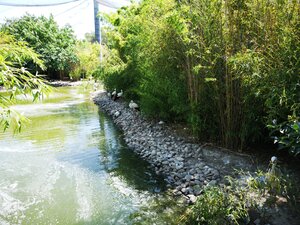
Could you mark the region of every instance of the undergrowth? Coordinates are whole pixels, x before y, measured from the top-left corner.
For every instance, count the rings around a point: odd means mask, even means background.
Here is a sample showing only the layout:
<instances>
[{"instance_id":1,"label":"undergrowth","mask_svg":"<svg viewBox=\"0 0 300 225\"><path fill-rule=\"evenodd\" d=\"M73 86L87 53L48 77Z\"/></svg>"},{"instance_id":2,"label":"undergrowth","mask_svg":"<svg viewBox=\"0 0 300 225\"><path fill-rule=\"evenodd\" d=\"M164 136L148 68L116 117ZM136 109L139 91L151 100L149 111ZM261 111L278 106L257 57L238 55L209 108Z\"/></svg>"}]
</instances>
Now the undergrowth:
<instances>
[{"instance_id":1,"label":"undergrowth","mask_svg":"<svg viewBox=\"0 0 300 225\"><path fill-rule=\"evenodd\" d=\"M211 187L207 187L202 195L198 197L196 204L187 209L180 222L186 224L216 225L223 224L249 224L255 220L259 219L267 223L270 216L273 216L268 214L268 209L286 207L291 214L299 214L300 204L300 195L299 180L279 168L275 162L271 162L268 170L266 171L259 170L252 174L248 172L238 171L239 178L227 177L223 185ZM257 216L253 218L250 212L255 212Z\"/></svg>"}]
</instances>

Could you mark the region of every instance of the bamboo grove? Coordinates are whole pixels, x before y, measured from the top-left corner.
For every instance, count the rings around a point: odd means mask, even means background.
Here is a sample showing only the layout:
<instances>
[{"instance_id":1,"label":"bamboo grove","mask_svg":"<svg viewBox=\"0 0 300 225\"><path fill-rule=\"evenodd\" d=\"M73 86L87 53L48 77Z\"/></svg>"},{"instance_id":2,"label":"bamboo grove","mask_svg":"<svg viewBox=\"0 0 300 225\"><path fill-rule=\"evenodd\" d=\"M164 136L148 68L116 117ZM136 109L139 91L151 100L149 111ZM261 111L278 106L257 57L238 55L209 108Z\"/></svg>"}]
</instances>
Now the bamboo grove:
<instances>
[{"instance_id":1,"label":"bamboo grove","mask_svg":"<svg viewBox=\"0 0 300 225\"><path fill-rule=\"evenodd\" d=\"M166 120L177 121L189 124L193 131L201 140L210 141L231 149L241 150L249 144L270 141L271 125L275 120L277 124L285 123L289 120L298 121L300 113L300 40L300 5L299 0L146 0L126 8L122 8L117 13L104 17L111 25L106 29L107 47L104 60L98 74L108 89L124 89L127 98L139 101L143 112L147 115Z\"/></svg>"}]
</instances>

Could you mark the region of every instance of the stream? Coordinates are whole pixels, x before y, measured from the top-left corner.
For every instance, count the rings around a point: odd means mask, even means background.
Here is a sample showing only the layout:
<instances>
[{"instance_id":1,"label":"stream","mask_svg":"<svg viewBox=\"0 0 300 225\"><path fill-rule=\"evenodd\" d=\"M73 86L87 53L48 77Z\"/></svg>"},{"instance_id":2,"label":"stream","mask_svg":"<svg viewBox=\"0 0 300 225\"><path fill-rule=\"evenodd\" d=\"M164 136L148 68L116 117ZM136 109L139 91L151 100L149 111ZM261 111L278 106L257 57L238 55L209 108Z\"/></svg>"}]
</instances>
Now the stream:
<instances>
[{"instance_id":1,"label":"stream","mask_svg":"<svg viewBox=\"0 0 300 225\"><path fill-rule=\"evenodd\" d=\"M90 99L90 91L80 85L79 87L63 87L57 88L43 101L35 102L23 96L18 96L18 103L12 107L31 119L21 133L14 134L10 131L0 133L0 225L21 224L99 224L172 224L175 219L176 201L165 193L166 188L163 179L155 174L148 163L137 157L124 143L122 135L107 116L100 112Z\"/></svg>"}]
</instances>

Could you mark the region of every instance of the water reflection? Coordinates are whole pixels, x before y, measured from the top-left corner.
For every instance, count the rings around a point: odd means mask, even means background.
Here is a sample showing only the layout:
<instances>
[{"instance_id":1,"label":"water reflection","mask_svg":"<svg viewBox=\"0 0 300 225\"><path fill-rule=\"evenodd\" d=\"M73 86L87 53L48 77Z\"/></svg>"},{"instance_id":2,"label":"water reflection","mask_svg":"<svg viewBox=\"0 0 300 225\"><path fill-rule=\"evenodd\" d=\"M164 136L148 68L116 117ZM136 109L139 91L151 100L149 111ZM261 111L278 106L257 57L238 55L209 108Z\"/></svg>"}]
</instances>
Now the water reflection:
<instances>
[{"instance_id":1,"label":"water reflection","mask_svg":"<svg viewBox=\"0 0 300 225\"><path fill-rule=\"evenodd\" d=\"M149 202L153 197L152 193L164 189L163 180L155 175L146 162L142 161L130 150L126 148L120 132L116 129L110 119L103 114L98 109L89 99L89 94L81 89L72 87L57 89L57 92L43 103L34 103L22 99L21 104L13 107L21 111L30 118L31 124L20 134L0 133L0 224L131 224L130 215Z\"/></svg>"},{"instance_id":2,"label":"water reflection","mask_svg":"<svg viewBox=\"0 0 300 225\"><path fill-rule=\"evenodd\" d=\"M116 129L112 129L113 125L111 121L107 119L100 111L99 116L101 135L106 138L101 138L99 143L100 155L101 164L105 165L105 169L109 172L114 176L117 176L124 180L128 185L138 190L145 190L153 192L158 192L165 189L165 185L163 179L155 174L148 163L142 160L135 154L131 150L126 147L120 132L116 131Z\"/></svg>"}]
</instances>

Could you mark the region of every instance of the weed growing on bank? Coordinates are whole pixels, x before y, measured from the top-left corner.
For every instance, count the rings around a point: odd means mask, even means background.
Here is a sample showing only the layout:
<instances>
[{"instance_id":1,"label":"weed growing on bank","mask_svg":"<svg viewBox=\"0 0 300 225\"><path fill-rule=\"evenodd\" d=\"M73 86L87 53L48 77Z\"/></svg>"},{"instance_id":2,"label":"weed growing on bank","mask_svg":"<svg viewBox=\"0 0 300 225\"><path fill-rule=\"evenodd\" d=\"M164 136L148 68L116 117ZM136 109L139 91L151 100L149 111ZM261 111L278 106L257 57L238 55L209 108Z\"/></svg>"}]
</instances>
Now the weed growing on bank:
<instances>
[{"instance_id":1,"label":"weed growing on bank","mask_svg":"<svg viewBox=\"0 0 300 225\"><path fill-rule=\"evenodd\" d=\"M281 170L276 161L271 160L270 165L267 171L259 170L253 174L238 171L239 178L226 177L224 184L219 186L210 186L205 189L203 195L199 196L195 205L190 207L181 218L181 222L187 224L207 224L211 225L228 224L250 224L256 221L262 221L266 223L271 220L275 211L277 212L283 208L287 209L290 215L299 213L300 194L299 181L285 171Z\"/></svg>"}]
</instances>

